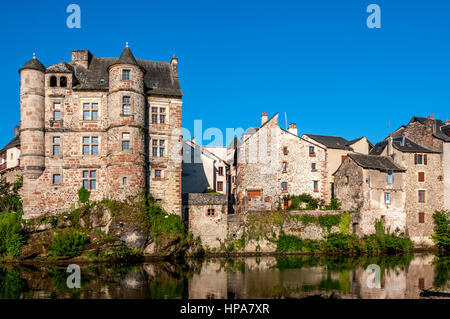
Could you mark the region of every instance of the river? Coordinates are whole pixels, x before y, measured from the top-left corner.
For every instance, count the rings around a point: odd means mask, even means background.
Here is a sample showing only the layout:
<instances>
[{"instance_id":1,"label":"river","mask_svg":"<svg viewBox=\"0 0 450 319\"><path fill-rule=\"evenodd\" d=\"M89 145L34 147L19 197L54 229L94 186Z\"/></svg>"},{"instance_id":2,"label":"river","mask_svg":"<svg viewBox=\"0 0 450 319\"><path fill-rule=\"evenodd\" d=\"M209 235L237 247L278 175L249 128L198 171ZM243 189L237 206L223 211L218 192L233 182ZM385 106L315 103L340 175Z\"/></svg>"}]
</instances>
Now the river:
<instances>
[{"instance_id":1,"label":"river","mask_svg":"<svg viewBox=\"0 0 450 319\"><path fill-rule=\"evenodd\" d=\"M303 256L227 258L206 259L202 262L190 261L184 264L173 264L166 262L149 262L136 265L106 264L80 264L80 288L68 288L67 279L70 274L66 272L68 266L32 265L0 265L0 298L85 298L89 299L128 298L184 298L207 299L230 298L303 298L316 295L339 298L362 298L366 299L387 298L405 299L420 298L421 288L450 292L450 256L439 258L431 254L411 254L409 255L379 256L375 257L363 256L357 257Z\"/></svg>"}]
</instances>

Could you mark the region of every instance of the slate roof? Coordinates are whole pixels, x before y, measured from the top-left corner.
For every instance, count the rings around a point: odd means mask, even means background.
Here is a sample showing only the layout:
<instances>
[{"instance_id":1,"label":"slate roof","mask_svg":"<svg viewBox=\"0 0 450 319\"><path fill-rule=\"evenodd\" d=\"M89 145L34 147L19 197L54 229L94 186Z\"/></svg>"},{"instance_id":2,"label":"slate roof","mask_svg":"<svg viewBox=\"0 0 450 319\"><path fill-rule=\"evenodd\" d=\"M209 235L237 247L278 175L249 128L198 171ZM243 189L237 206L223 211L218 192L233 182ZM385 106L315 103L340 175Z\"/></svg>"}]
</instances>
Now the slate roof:
<instances>
[{"instance_id":1,"label":"slate roof","mask_svg":"<svg viewBox=\"0 0 450 319\"><path fill-rule=\"evenodd\" d=\"M351 153L347 155L355 162L355 163L363 168L368 169L375 169L380 171L384 171L403 172L407 170L398 164L394 162L392 158L388 156L368 155Z\"/></svg>"},{"instance_id":2,"label":"slate roof","mask_svg":"<svg viewBox=\"0 0 450 319\"><path fill-rule=\"evenodd\" d=\"M45 72L45 67L34 55L33 58L26 62L23 66L19 71L26 69L32 69L40 71Z\"/></svg>"},{"instance_id":3,"label":"slate roof","mask_svg":"<svg viewBox=\"0 0 450 319\"><path fill-rule=\"evenodd\" d=\"M119 58L115 64L125 64L138 65L136 60L134 56L128 46L126 46L122 52L121 56Z\"/></svg>"},{"instance_id":4,"label":"slate roof","mask_svg":"<svg viewBox=\"0 0 450 319\"><path fill-rule=\"evenodd\" d=\"M450 125L446 124L442 120L438 119L421 117L414 116L411 120L410 123L416 121L422 124L423 124L428 120L432 120L434 123L434 130L433 136L446 142L450 142L450 137L448 133L450 129Z\"/></svg>"},{"instance_id":5,"label":"slate roof","mask_svg":"<svg viewBox=\"0 0 450 319\"><path fill-rule=\"evenodd\" d=\"M46 68L46 73L72 73L73 71L73 66L65 62L61 62L56 64L51 65Z\"/></svg>"},{"instance_id":6,"label":"slate roof","mask_svg":"<svg viewBox=\"0 0 450 319\"><path fill-rule=\"evenodd\" d=\"M305 134L305 135L319 143L326 146L328 148L336 149L340 149L352 151L353 150L349 145L349 141L344 138L335 136L318 135L310 134Z\"/></svg>"},{"instance_id":7,"label":"slate roof","mask_svg":"<svg viewBox=\"0 0 450 319\"><path fill-rule=\"evenodd\" d=\"M176 96L183 96L178 77L173 73L169 62L160 62L148 60L143 60L137 59L135 62L145 70L144 79L145 88L146 92L152 94ZM102 89L107 90L109 86L109 79L108 68L112 65L117 63L118 58L99 57L93 56L88 68L89 69L79 66L75 66L75 76L78 81L78 85L73 88L76 89L87 90L94 89Z\"/></svg>"},{"instance_id":8,"label":"slate roof","mask_svg":"<svg viewBox=\"0 0 450 319\"><path fill-rule=\"evenodd\" d=\"M0 151L1 152L5 151L9 149L20 145L20 135L17 135L4 147Z\"/></svg>"},{"instance_id":9,"label":"slate roof","mask_svg":"<svg viewBox=\"0 0 450 319\"><path fill-rule=\"evenodd\" d=\"M393 147L398 150L402 152L409 153L439 153L439 152L431 150L420 145L414 142L408 138L403 136L393 138ZM377 155L381 154L388 143L387 139L381 142L377 143L370 153L372 155Z\"/></svg>"}]
</instances>

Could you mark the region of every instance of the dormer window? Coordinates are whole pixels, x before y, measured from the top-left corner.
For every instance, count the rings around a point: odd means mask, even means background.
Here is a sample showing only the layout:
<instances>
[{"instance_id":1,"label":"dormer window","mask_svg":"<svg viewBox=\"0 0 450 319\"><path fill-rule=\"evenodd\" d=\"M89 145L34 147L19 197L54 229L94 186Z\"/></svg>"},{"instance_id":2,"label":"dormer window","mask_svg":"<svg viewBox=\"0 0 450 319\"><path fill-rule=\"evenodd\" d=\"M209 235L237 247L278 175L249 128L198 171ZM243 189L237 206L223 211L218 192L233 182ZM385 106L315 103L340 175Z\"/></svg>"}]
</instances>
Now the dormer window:
<instances>
[{"instance_id":1,"label":"dormer window","mask_svg":"<svg viewBox=\"0 0 450 319\"><path fill-rule=\"evenodd\" d=\"M123 70L122 73L122 80L127 81L131 80L130 79L130 70Z\"/></svg>"}]
</instances>

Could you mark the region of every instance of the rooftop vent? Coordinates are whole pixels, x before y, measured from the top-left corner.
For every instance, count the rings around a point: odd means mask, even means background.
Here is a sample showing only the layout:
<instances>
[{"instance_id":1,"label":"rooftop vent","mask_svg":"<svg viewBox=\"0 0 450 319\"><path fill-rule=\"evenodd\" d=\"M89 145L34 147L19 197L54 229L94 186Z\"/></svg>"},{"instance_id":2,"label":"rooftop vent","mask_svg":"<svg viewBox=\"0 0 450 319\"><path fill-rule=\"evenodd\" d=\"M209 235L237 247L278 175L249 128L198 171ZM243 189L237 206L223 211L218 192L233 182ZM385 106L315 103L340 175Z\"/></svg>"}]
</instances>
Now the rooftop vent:
<instances>
[{"instance_id":1,"label":"rooftop vent","mask_svg":"<svg viewBox=\"0 0 450 319\"><path fill-rule=\"evenodd\" d=\"M104 79L100 79L99 82L100 84L104 84L105 82L105 80Z\"/></svg>"}]
</instances>

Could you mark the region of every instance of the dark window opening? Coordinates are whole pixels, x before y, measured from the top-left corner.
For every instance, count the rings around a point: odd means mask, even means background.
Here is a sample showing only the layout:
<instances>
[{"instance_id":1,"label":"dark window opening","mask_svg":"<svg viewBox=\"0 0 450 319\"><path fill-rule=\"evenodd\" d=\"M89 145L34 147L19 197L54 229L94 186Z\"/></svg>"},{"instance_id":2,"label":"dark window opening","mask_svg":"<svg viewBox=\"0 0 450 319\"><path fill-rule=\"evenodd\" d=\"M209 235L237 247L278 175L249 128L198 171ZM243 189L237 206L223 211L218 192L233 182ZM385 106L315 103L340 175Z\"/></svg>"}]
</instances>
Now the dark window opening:
<instances>
[{"instance_id":1,"label":"dark window opening","mask_svg":"<svg viewBox=\"0 0 450 319\"><path fill-rule=\"evenodd\" d=\"M60 79L60 87L67 87L67 78L64 76L63 75Z\"/></svg>"},{"instance_id":2,"label":"dark window opening","mask_svg":"<svg viewBox=\"0 0 450 319\"><path fill-rule=\"evenodd\" d=\"M57 87L57 80L56 76L51 76L50 79L50 87Z\"/></svg>"}]
</instances>

